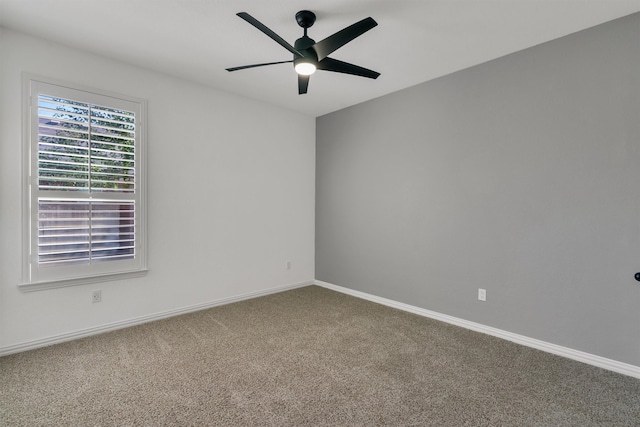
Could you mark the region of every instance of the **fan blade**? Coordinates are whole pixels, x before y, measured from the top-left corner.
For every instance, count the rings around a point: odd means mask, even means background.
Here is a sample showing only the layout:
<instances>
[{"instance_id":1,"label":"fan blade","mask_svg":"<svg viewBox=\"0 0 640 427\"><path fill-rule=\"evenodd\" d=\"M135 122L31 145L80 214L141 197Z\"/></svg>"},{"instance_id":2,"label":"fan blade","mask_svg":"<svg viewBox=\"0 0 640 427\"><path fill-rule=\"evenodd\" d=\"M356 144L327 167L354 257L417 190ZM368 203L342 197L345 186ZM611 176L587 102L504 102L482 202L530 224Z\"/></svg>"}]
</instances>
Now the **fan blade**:
<instances>
[{"instance_id":1,"label":"fan blade","mask_svg":"<svg viewBox=\"0 0 640 427\"><path fill-rule=\"evenodd\" d=\"M297 57L303 56L297 50L281 37L274 32L249 14L245 12L240 12L236 15L248 22L271 38L292 53Z\"/></svg>"},{"instance_id":2,"label":"fan blade","mask_svg":"<svg viewBox=\"0 0 640 427\"><path fill-rule=\"evenodd\" d=\"M229 68L225 69L230 72L249 68L259 67L263 66L279 64L286 63L292 63L293 61L294 60L290 60L286 61L282 61L266 63L248 65Z\"/></svg>"},{"instance_id":3,"label":"fan blade","mask_svg":"<svg viewBox=\"0 0 640 427\"><path fill-rule=\"evenodd\" d=\"M309 81L310 76L306 75L298 75L298 77L299 95L304 94L308 93L307 92Z\"/></svg>"},{"instance_id":4,"label":"fan blade","mask_svg":"<svg viewBox=\"0 0 640 427\"><path fill-rule=\"evenodd\" d=\"M330 36L316 43L312 47L318 56L318 60L322 60L339 48L371 29L378 25L374 18L368 17L337 32Z\"/></svg>"},{"instance_id":5,"label":"fan blade","mask_svg":"<svg viewBox=\"0 0 640 427\"><path fill-rule=\"evenodd\" d=\"M379 73L359 66L334 59L330 58L325 58L317 64L317 69L342 73L355 75L370 78L375 79L381 74Z\"/></svg>"}]
</instances>

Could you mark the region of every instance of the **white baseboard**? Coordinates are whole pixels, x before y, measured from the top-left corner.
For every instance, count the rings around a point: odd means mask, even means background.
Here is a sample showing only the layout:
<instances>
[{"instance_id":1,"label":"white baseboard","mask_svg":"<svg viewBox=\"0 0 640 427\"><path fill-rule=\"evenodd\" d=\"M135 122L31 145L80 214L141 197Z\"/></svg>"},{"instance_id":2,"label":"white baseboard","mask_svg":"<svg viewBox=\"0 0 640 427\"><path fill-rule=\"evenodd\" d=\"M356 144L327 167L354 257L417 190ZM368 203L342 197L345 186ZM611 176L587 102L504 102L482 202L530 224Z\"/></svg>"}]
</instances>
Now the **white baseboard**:
<instances>
[{"instance_id":1,"label":"white baseboard","mask_svg":"<svg viewBox=\"0 0 640 427\"><path fill-rule=\"evenodd\" d=\"M640 379L640 367L595 355L524 336L451 316L384 298L321 281L316 280L313 284L332 290L415 314L441 321L475 331L483 333L526 346L615 372Z\"/></svg>"},{"instance_id":2,"label":"white baseboard","mask_svg":"<svg viewBox=\"0 0 640 427\"><path fill-rule=\"evenodd\" d=\"M129 327L188 313L194 312L214 307L259 297L307 286L314 284L314 281L305 281L271 288L216 300L162 312L107 324L45 338L3 347L0 348L0 356L8 355L51 345L86 337Z\"/></svg>"}]
</instances>

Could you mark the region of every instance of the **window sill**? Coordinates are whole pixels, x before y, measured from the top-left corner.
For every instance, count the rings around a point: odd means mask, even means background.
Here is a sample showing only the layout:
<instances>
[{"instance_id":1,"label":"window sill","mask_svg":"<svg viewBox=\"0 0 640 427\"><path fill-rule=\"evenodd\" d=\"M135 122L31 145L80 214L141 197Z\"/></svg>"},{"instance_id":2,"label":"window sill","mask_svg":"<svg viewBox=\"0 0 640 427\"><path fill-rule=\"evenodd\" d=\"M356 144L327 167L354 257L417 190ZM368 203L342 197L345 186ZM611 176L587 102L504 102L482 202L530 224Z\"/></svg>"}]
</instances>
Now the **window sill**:
<instances>
[{"instance_id":1,"label":"window sill","mask_svg":"<svg viewBox=\"0 0 640 427\"><path fill-rule=\"evenodd\" d=\"M82 277L51 281L46 281L30 283L23 283L18 285L18 289L23 292L31 292L52 289L74 286L118 280L126 279L145 276L149 270L147 269L119 273Z\"/></svg>"}]
</instances>

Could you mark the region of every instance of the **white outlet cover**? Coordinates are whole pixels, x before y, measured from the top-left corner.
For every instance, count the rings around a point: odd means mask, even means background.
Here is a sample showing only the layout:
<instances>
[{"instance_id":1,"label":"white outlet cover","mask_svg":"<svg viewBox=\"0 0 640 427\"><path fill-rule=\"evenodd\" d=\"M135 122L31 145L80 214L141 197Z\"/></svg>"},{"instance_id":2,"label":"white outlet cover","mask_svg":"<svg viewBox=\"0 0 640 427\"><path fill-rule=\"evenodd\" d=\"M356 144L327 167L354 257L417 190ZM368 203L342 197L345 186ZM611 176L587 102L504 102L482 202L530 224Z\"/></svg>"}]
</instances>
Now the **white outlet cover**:
<instances>
[{"instance_id":1,"label":"white outlet cover","mask_svg":"<svg viewBox=\"0 0 640 427\"><path fill-rule=\"evenodd\" d=\"M92 302L94 303L101 302L101 290L96 290L98 291L93 291L92 296Z\"/></svg>"}]
</instances>

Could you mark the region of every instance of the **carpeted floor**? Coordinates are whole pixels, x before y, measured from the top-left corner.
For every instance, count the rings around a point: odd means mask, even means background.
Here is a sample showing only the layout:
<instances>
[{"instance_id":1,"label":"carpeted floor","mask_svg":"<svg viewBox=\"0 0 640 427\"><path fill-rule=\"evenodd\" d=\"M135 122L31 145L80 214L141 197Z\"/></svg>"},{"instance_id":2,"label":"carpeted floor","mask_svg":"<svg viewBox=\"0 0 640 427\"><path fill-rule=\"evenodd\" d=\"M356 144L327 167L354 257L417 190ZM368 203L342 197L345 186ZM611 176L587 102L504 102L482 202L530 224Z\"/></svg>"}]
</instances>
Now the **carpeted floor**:
<instances>
[{"instance_id":1,"label":"carpeted floor","mask_svg":"<svg viewBox=\"0 0 640 427\"><path fill-rule=\"evenodd\" d=\"M640 426L640 380L634 379L485 335L314 286L310 286L66 343L0 358L0 425L7 426L253 425L312 426Z\"/></svg>"}]
</instances>

